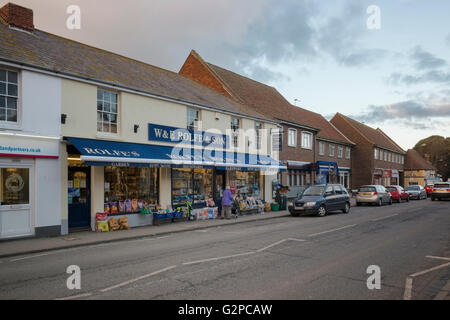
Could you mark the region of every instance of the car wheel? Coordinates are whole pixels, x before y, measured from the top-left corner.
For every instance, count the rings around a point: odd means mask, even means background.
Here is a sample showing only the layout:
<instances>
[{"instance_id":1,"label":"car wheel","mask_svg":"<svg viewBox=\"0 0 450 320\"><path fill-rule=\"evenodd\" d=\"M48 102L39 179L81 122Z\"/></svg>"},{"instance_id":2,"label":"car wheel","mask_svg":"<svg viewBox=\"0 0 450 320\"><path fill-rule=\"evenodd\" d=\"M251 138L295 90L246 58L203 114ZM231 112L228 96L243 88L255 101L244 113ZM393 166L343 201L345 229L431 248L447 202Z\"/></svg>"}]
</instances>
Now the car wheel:
<instances>
[{"instance_id":1,"label":"car wheel","mask_svg":"<svg viewBox=\"0 0 450 320\"><path fill-rule=\"evenodd\" d=\"M382 200L381 197L378 201L377 205L381 207L383 203L382 204Z\"/></svg>"},{"instance_id":2,"label":"car wheel","mask_svg":"<svg viewBox=\"0 0 450 320\"><path fill-rule=\"evenodd\" d=\"M402 202L402 198L400 196L397 201L397 203L401 203Z\"/></svg>"},{"instance_id":3,"label":"car wheel","mask_svg":"<svg viewBox=\"0 0 450 320\"><path fill-rule=\"evenodd\" d=\"M291 211L291 216L296 217L300 216L299 215L298 213L292 212Z\"/></svg>"},{"instance_id":4,"label":"car wheel","mask_svg":"<svg viewBox=\"0 0 450 320\"><path fill-rule=\"evenodd\" d=\"M430 198L432 199L430 200L435 201L435 198L433 197Z\"/></svg>"},{"instance_id":5,"label":"car wheel","mask_svg":"<svg viewBox=\"0 0 450 320\"><path fill-rule=\"evenodd\" d=\"M392 197L391 199L390 197L389 204L390 205L394 204L393 203Z\"/></svg>"},{"instance_id":6,"label":"car wheel","mask_svg":"<svg viewBox=\"0 0 450 320\"><path fill-rule=\"evenodd\" d=\"M323 205L319 207L317 215L320 217L324 217L326 214L326 209L324 205Z\"/></svg>"},{"instance_id":7,"label":"car wheel","mask_svg":"<svg viewBox=\"0 0 450 320\"><path fill-rule=\"evenodd\" d=\"M342 212L346 214L350 212L350 204L348 203L346 203L344 209L341 211L344 211Z\"/></svg>"},{"instance_id":8,"label":"car wheel","mask_svg":"<svg viewBox=\"0 0 450 320\"><path fill-rule=\"evenodd\" d=\"M363 204L359 202L356 203L357 206L361 206Z\"/></svg>"},{"instance_id":9,"label":"car wheel","mask_svg":"<svg viewBox=\"0 0 450 320\"><path fill-rule=\"evenodd\" d=\"M406 199L407 202L409 202L409 195Z\"/></svg>"}]
</instances>

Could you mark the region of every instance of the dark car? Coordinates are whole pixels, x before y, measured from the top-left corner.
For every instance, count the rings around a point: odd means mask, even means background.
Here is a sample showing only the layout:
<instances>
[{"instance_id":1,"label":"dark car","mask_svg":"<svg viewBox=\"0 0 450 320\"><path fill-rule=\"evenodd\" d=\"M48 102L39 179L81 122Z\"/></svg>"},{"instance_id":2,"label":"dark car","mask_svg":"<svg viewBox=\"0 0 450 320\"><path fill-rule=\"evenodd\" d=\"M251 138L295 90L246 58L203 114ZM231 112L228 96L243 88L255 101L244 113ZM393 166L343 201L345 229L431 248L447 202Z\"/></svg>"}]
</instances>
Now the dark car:
<instances>
[{"instance_id":1,"label":"dark car","mask_svg":"<svg viewBox=\"0 0 450 320\"><path fill-rule=\"evenodd\" d=\"M386 188L391 194L392 200L394 200L400 203L404 200L408 202L409 200L409 193L402 188L401 186L395 185L393 186L387 186Z\"/></svg>"},{"instance_id":2,"label":"dark car","mask_svg":"<svg viewBox=\"0 0 450 320\"><path fill-rule=\"evenodd\" d=\"M339 184L319 184L309 186L303 193L303 194L289 205L289 210L292 216L306 215L315 214L322 217L330 212L340 210L345 213L349 213L350 209L350 198L345 188Z\"/></svg>"},{"instance_id":3,"label":"dark car","mask_svg":"<svg viewBox=\"0 0 450 320\"><path fill-rule=\"evenodd\" d=\"M449 183L441 182L443 183L438 183L434 184L431 195L431 200L434 201L437 199L439 200L442 199L450 199L450 183Z\"/></svg>"},{"instance_id":4,"label":"dark car","mask_svg":"<svg viewBox=\"0 0 450 320\"><path fill-rule=\"evenodd\" d=\"M409 185L406 189L406 190L409 194L409 198L412 199L422 200L427 198L427 195L425 190L422 186L418 185Z\"/></svg>"}]
</instances>

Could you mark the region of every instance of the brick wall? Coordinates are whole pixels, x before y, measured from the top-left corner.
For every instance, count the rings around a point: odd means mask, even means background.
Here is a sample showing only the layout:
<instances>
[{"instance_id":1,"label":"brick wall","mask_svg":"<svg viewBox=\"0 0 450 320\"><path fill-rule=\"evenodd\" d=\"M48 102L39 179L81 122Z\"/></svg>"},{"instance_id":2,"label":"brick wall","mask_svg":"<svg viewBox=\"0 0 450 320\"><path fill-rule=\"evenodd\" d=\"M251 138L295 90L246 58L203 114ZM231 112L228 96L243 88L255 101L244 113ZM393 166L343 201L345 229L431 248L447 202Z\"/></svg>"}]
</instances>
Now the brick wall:
<instances>
[{"instance_id":1,"label":"brick wall","mask_svg":"<svg viewBox=\"0 0 450 320\"><path fill-rule=\"evenodd\" d=\"M31 9L26 8L10 3L8 3L0 9L0 17L6 24L20 28L30 31L34 31L33 12Z\"/></svg>"},{"instance_id":2,"label":"brick wall","mask_svg":"<svg viewBox=\"0 0 450 320\"><path fill-rule=\"evenodd\" d=\"M313 146L313 150L305 149L301 148L301 131L307 131L313 133L313 142L315 137L314 132L297 128L291 127L283 124L283 142L282 151L280 154L280 160L284 161L289 160L294 161L315 162L314 151L314 144ZM292 128L297 130L297 147L292 147L288 146L288 128Z\"/></svg>"},{"instance_id":3,"label":"brick wall","mask_svg":"<svg viewBox=\"0 0 450 320\"><path fill-rule=\"evenodd\" d=\"M225 89L223 86L205 65L191 52L191 53L178 73L190 78L214 90L231 98L231 95Z\"/></svg>"},{"instance_id":4,"label":"brick wall","mask_svg":"<svg viewBox=\"0 0 450 320\"><path fill-rule=\"evenodd\" d=\"M332 143L325 141L316 140L316 146L315 151L316 157L316 161L322 161L335 162L337 163L339 167L344 167L351 168L351 154L350 159L345 159L346 153L346 148L350 146L348 146L336 143ZM334 157L330 157L329 154L329 145L331 144L335 145L335 150ZM324 143L325 145L325 151L324 155L320 155L319 152L319 143ZM343 148L343 153L342 158L338 158L338 150L339 146Z\"/></svg>"}]
</instances>

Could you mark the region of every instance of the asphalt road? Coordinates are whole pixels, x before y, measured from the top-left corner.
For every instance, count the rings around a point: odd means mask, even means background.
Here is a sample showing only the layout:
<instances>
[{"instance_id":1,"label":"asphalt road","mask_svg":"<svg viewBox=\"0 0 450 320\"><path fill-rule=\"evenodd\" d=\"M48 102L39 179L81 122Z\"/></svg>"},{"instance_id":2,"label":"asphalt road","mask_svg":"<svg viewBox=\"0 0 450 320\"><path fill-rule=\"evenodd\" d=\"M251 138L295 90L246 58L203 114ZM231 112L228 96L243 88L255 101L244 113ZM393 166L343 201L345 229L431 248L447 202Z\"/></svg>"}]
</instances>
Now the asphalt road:
<instances>
[{"instance_id":1,"label":"asphalt road","mask_svg":"<svg viewBox=\"0 0 450 320\"><path fill-rule=\"evenodd\" d=\"M381 207L353 207L349 214L331 214L325 217L291 217L178 233L158 238L148 238L76 248L8 258L0 261L0 299L44 299L67 298L90 299L315 299L405 299L405 289L411 299L432 299L437 296L445 297L450 275L450 201L421 200ZM81 270L81 290L69 290L66 285L67 278L66 267L77 264ZM381 273L381 289L367 289L367 268L371 265L379 266ZM407 277L414 280L408 284Z\"/></svg>"}]
</instances>

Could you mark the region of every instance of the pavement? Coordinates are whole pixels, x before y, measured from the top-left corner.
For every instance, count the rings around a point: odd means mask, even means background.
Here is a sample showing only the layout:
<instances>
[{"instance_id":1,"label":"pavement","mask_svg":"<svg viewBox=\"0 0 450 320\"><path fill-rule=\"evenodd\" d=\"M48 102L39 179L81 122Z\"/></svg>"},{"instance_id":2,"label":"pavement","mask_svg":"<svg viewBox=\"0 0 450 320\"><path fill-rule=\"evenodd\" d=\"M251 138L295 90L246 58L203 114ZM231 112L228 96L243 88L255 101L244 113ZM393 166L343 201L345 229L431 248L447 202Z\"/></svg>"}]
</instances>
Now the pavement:
<instances>
[{"instance_id":1,"label":"pavement","mask_svg":"<svg viewBox=\"0 0 450 320\"><path fill-rule=\"evenodd\" d=\"M450 209L450 201L431 202L429 199L379 207L371 206L353 207L349 214L330 214L322 218L311 216L302 217L280 216L283 212L273 213L274 219L256 219L243 224L232 221L205 221L202 228L158 235L105 243L96 243L79 247L18 256L0 259L0 299L115 299L194 300L199 299L242 300L339 299L432 299L449 300L450 281ZM67 286L69 266L79 266L81 289L70 290ZM379 269L379 287L368 287L368 283L373 284L372 271Z\"/></svg>"},{"instance_id":2,"label":"pavement","mask_svg":"<svg viewBox=\"0 0 450 320\"><path fill-rule=\"evenodd\" d=\"M39 253L52 250L65 249L95 244L105 243L136 239L147 237L158 237L173 233L189 231L200 230L217 226L233 225L237 224L283 217L290 215L288 211L279 211L277 212L267 212L260 214L243 215L230 220L222 219L191 221L185 221L163 224L159 226L148 226L132 228L128 230L100 233L90 231L86 231L71 233L67 235L55 237L31 238L26 238L15 240L6 240L0 241L0 259L19 255Z\"/></svg>"}]
</instances>

